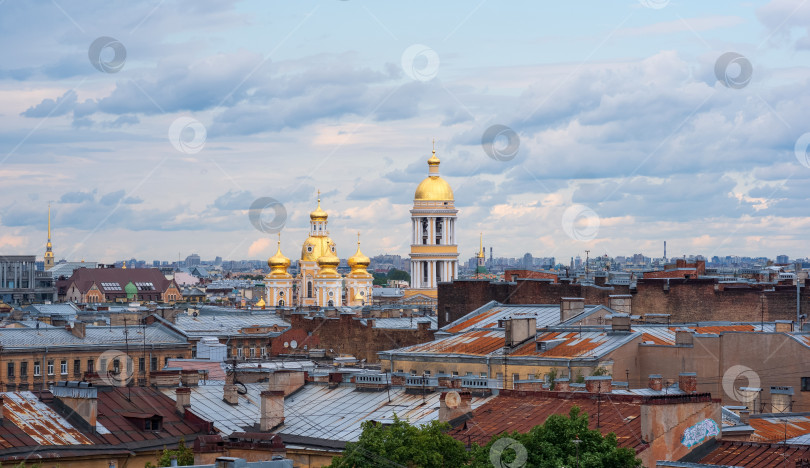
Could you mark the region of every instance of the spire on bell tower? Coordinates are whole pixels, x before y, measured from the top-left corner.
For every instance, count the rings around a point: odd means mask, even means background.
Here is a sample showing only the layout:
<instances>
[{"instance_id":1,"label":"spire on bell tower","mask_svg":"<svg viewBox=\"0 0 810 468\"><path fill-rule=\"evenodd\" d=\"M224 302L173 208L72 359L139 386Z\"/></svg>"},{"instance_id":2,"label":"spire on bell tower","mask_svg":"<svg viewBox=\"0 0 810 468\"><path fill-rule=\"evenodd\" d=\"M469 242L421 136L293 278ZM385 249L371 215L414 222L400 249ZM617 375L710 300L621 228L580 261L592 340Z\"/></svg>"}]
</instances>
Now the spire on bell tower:
<instances>
[{"instance_id":1,"label":"spire on bell tower","mask_svg":"<svg viewBox=\"0 0 810 468\"><path fill-rule=\"evenodd\" d=\"M50 202L48 205L48 221L46 251L44 255L44 266L45 270L50 270L54 265L54 257L52 249L51 234L51 215Z\"/></svg>"}]
</instances>

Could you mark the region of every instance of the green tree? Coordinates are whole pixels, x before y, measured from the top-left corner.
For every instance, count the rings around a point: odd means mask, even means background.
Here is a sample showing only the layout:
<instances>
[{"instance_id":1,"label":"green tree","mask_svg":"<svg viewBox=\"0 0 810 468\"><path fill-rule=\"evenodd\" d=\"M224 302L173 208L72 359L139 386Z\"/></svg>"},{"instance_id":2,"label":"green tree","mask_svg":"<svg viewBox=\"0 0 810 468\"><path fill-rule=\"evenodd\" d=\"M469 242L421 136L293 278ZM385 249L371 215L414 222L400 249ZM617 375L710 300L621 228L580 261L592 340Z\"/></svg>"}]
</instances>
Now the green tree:
<instances>
[{"instance_id":1,"label":"green tree","mask_svg":"<svg viewBox=\"0 0 810 468\"><path fill-rule=\"evenodd\" d=\"M493 459L502 466L508 466L521 457L520 463L525 460L524 468L558 468L562 466L579 466L583 468L624 468L641 466L641 460L636 458L633 450L618 447L616 437L613 433L603 436L599 431L588 429L588 414L581 412L579 407L573 407L568 416L560 415L551 415L543 425L536 426L527 433L500 434L494 437L485 447L475 445L471 451L472 459L470 466L476 468L493 467Z\"/></svg>"},{"instance_id":2,"label":"green tree","mask_svg":"<svg viewBox=\"0 0 810 468\"><path fill-rule=\"evenodd\" d=\"M171 460L172 456L176 456L178 466L188 466L194 464L194 454L192 449L186 447L185 440L181 438L178 444L178 448L174 450L164 449L158 457L158 462L157 466L149 462L146 463L145 468L167 467L171 466Z\"/></svg>"},{"instance_id":3,"label":"green tree","mask_svg":"<svg viewBox=\"0 0 810 468\"><path fill-rule=\"evenodd\" d=\"M393 280L401 280L410 281L410 275L406 271L397 269L391 269L388 273L388 279Z\"/></svg>"},{"instance_id":4,"label":"green tree","mask_svg":"<svg viewBox=\"0 0 810 468\"><path fill-rule=\"evenodd\" d=\"M555 390L556 384L556 380L558 376L558 372L556 368L551 368L547 376L547 379L549 383L549 388L551 391Z\"/></svg>"},{"instance_id":5,"label":"green tree","mask_svg":"<svg viewBox=\"0 0 810 468\"><path fill-rule=\"evenodd\" d=\"M385 426L377 422L367 421L362 423L362 432L357 443L348 443L342 455L333 459L330 468L357 468L401 465L411 467L435 468L464 466L468 460L468 455L463 444L446 434L450 425L436 421L418 427L399 419L395 414L393 424Z\"/></svg>"}]
</instances>

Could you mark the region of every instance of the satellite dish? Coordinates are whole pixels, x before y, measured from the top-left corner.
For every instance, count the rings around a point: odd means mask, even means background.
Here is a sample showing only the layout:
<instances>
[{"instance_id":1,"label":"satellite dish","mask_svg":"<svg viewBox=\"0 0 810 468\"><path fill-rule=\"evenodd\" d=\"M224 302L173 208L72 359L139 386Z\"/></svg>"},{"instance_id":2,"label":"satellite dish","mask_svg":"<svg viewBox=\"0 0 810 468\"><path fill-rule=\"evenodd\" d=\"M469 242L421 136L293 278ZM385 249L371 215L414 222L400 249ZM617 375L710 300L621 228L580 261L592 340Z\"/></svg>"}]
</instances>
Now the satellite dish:
<instances>
[{"instance_id":1,"label":"satellite dish","mask_svg":"<svg viewBox=\"0 0 810 468\"><path fill-rule=\"evenodd\" d=\"M461 397L457 391L449 391L445 396L445 402L448 408L456 408L460 405L461 401Z\"/></svg>"},{"instance_id":2,"label":"satellite dish","mask_svg":"<svg viewBox=\"0 0 810 468\"><path fill-rule=\"evenodd\" d=\"M298 346L297 341L294 340L290 342L290 346L292 349L296 349Z\"/></svg>"},{"instance_id":3,"label":"satellite dish","mask_svg":"<svg viewBox=\"0 0 810 468\"><path fill-rule=\"evenodd\" d=\"M283 346L285 347L283 348L288 348L290 346L289 342L284 342Z\"/></svg>"}]
</instances>

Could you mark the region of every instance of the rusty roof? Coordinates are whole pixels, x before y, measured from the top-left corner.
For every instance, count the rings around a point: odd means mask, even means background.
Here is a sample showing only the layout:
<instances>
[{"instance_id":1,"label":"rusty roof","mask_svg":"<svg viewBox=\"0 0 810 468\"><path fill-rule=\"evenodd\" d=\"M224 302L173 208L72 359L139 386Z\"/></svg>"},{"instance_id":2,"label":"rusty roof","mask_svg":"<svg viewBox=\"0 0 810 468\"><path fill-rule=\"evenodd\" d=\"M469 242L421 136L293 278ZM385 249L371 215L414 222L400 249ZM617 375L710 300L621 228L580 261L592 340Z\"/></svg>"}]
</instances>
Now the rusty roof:
<instances>
[{"instance_id":1,"label":"rusty roof","mask_svg":"<svg viewBox=\"0 0 810 468\"><path fill-rule=\"evenodd\" d=\"M797 461L810 459L810 445L773 444L749 442L719 441L711 452L698 461L703 464L730 466L743 466L747 468L772 468L778 466L805 466L796 464Z\"/></svg>"},{"instance_id":2,"label":"rusty roof","mask_svg":"<svg viewBox=\"0 0 810 468\"><path fill-rule=\"evenodd\" d=\"M770 414L768 415L752 415L749 419L748 424L756 430L751 437L751 441L766 442L778 442L797 437L810 433L810 416L807 414Z\"/></svg>"},{"instance_id":3,"label":"rusty roof","mask_svg":"<svg viewBox=\"0 0 810 468\"><path fill-rule=\"evenodd\" d=\"M4 415L12 424L0 424L0 448L5 449L22 446L57 445L81 445L93 443L89 438L43 402L41 402L34 393L27 391L20 392L3 392Z\"/></svg>"},{"instance_id":4,"label":"rusty roof","mask_svg":"<svg viewBox=\"0 0 810 468\"><path fill-rule=\"evenodd\" d=\"M589 429L597 429L597 412L599 412L599 430L604 434L615 433L620 447L630 448L639 453L649 446L642 441L641 426L641 404L648 399L638 396L600 395L601 403L597 402L597 395L589 393L543 392L532 392L508 390L502 390L498 396L473 410L472 419L450 431L451 436L469 445L473 443L484 445L494 436L501 433L514 431L525 433L534 427L544 423L549 416L556 414L568 415L572 407L576 406L589 415Z\"/></svg>"}]
</instances>

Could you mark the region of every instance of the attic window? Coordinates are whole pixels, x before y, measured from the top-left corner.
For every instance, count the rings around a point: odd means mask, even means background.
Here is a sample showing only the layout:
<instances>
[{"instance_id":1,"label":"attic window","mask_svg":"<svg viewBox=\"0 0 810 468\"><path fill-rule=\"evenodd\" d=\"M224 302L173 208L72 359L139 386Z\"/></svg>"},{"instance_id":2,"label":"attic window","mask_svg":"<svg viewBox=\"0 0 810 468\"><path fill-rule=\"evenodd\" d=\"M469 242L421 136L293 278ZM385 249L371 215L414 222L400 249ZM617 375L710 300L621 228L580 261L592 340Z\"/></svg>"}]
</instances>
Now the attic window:
<instances>
[{"instance_id":1,"label":"attic window","mask_svg":"<svg viewBox=\"0 0 810 468\"><path fill-rule=\"evenodd\" d=\"M162 421L163 417L159 415L150 413L140 413L129 412L121 414L123 416L139 429L145 431L158 431L162 430Z\"/></svg>"}]
</instances>

